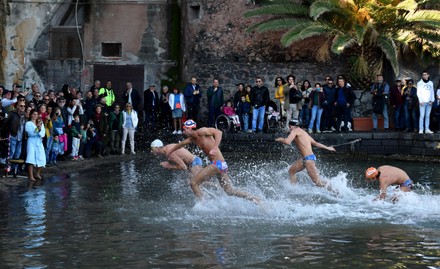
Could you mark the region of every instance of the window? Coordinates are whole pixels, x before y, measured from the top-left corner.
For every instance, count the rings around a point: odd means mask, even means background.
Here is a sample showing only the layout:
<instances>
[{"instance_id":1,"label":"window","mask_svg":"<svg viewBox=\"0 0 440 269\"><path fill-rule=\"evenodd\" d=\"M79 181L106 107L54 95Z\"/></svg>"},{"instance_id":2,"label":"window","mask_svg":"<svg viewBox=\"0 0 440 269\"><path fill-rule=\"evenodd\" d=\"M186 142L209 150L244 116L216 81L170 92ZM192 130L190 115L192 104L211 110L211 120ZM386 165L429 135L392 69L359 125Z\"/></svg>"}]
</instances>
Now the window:
<instances>
[{"instance_id":1,"label":"window","mask_svg":"<svg viewBox=\"0 0 440 269\"><path fill-rule=\"evenodd\" d=\"M121 57L122 55L122 44L120 43L102 43L101 54L104 57Z\"/></svg>"},{"instance_id":2,"label":"window","mask_svg":"<svg viewBox=\"0 0 440 269\"><path fill-rule=\"evenodd\" d=\"M189 6L188 18L191 20L195 20L200 19L200 5L191 5L193 6Z\"/></svg>"},{"instance_id":3,"label":"window","mask_svg":"<svg viewBox=\"0 0 440 269\"><path fill-rule=\"evenodd\" d=\"M50 59L63 59L82 58L81 47L80 38L79 40L77 28L74 26L52 26L50 30ZM82 35L82 27L80 27L79 30L81 37Z\"/></svg>"}]
</instances>

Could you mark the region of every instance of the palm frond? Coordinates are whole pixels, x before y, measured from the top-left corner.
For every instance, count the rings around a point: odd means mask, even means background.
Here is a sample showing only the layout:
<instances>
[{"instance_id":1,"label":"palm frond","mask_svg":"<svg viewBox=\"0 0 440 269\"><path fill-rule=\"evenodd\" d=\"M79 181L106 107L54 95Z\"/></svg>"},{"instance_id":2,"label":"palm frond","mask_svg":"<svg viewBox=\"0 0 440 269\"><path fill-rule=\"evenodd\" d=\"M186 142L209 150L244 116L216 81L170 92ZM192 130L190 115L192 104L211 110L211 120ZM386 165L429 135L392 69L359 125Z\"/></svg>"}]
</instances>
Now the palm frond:
<instances>
[{"instance_id":1,"label":"palm frond","mask_svg":"<svg viewBox=\"0 0 440 269\"><path fill-rule=\"evenodd\" d=\"M417 9L418 7L418 3L414 0L406 0L404 1L403 1L398 4L397 4L396 8L407 11L413 11Z\"/></svg>"},{"instance_id":2,"label":"palm frond","mask_svg":"<svg viewBox=\"0 0 440 269\"><path fill-rule=\"evenodd\" d=\"M329 45L330 39L326 39L322 44L316 51L315 55L315 59L319 62L326 62L330 60L330 54Z\"/></svg>"},{"instance_id":3,"label":"palm frond","mask_svg":"<svg viewBox=\"0 0 440 269\"><path fill-rule=\"evenodd\" d=\"M323 14L327 12L332 12L341 8L338 4L338 1L330 0L331 1L325 0L318 0L316 1L315 1L311 4L310 9L309 15L315 20Z\"/></svg>"},{"instance_id":4,"label":"palm frond","mask_svg":"<svg viewBox=\"0 0 440 269\"><path fill-rule=\"evenodd\" d=\"M294 42L302 40L309 37L328 34L327 33L327 31L325 27L318 23L313 24L315 25L310 25L310 26L306 28L300 27L295 27L293 31L289 31L284 34L281 39L281 43L286 47L287 47L293 44Z\"/></svg>"},{"instance_id":5,"label":"palm frond","mask_svg":"<svg viewBox=\"0 0 440 269\"><path fill-rule=\"evenodd\" d=\"M349 35L348 35L338 34L340 35L336 35L332 42L331 51L336 54L340 54L347 48L357 44L359 42L353 36Z\"/></svg>"},{"instance_id":6,"label":"palm frond","mask_svg":"<svg viewBox=\"0 0 440 269\"><path fill-rule=\"evenodd\" d=\"M288 29L295 26L299 24L306 24L312 22L309 20L303 19L285 18L282 18L278 19L272 19L259 23L256 24L252 26L247 29L248 32L256 30L256 31L260 32L273 31L285 29Z\"/></svg>"},{"instance_id":7,"label":"palm frond","mask_svg":"<svg viewBox=\"0 0 440 269\"><path fill-rule=\"evenodd\" d=\"M414 32L406 30L401 30L397 32L395 37L394 39L398 42L403 44L407 44L414 41L415 40L417 36L414 33Z\"/></svg>"},{"instance_id":8,"label":"palm frond","mask_svg":"<svg viewBox=\"0 0 440 269\"><path fill-rule=\"evenodd\" d=\"M387 36L380 36L378 39L377 45L378 45L385 56L390 63L392 67L395 74L399 74L399 67L397 53L397 48L392 38Z\"/></svg>"},{"instance_id":9,"label":"palm frond","mask_svg":"<svg viewBox=\"0 0 440 269\"><path fill-rule=\"evenodd\" d=\"M269 15L280 14L278 15L308 16L308 7L298 4L290 2L289 3L281 4L273 4L246 11L244 15L246 17L260 16L265 15Z\"/></svg>"},{"instance_id":10,"label":"palm frond","mask_svg":"<svg viewBox=\"0 0 440 269\"><path fill-rule=\"evenodd\" d=\"M405 19L410 22L423 22L428 23L432 25L440 26L440 11L438 10L417 10L419 11L408 13L405 17Z\"/></svg>"},{"instance_id":11,"label":"palm frond","mask_svg":"<svg viewBox=\"0 0 440 269\"><path fill-rule=\"evenodd\" d=\"M363 55L359 55L355 60L351 68L351 71L355 78L362 78L367 77L370 71L368 64L366 60Z\"/></svg>"}]
</instances>

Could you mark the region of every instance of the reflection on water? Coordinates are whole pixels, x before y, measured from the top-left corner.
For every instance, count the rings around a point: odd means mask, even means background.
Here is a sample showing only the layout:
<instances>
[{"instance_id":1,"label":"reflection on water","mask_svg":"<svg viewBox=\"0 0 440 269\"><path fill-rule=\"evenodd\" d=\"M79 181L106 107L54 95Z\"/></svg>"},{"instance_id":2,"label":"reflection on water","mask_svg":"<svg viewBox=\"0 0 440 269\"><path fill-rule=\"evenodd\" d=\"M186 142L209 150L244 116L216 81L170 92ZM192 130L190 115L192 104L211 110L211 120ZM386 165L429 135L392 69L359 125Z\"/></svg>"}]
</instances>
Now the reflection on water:
<instances>
[{"instance_id":1,"label":"reflection on water","mask_svg":"<svg viewBox=\"0 0 440 269\"><path fill-rule=\"evenodd\" d=\"M206 200L202 203L196 202L187 182L188 173L166 171L158 165L159 160L149 155L127 160L117 165L111 164L99 170L46 179L42 186L18 186L0 194L0 240L2 253L0 257L0 268L244 268L440 268L440 233L439 226L440 208L439 187L440 169L431 164L389 163L405 168L418 183L416 190L410 193L395 192L400 200L396 204L372 200L378 195L377 186L363 180L363 172L366 167L380 164L356 160L348 162L323 158L318 164L324 179L331 183L337 194L313 187L305 172L299 173L299 183L293 187L288 181L286 158L247 156L236 157L227 156L235 186L263 197L265 207L261 208L248 201L227 195L214 183L203 187Z\"/></svg>"}]
</instances>

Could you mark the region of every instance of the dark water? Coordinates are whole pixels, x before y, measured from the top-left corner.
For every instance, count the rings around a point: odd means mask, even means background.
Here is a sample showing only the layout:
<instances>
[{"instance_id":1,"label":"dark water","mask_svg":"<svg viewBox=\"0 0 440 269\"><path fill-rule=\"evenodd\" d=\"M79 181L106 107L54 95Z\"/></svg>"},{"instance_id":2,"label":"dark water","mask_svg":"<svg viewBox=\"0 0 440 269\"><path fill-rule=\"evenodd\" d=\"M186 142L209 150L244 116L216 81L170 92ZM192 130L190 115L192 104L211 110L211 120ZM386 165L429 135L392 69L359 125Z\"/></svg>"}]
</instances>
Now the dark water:
<instances>
[{"instance_id":1,"label":"dark water","mask_svg":"<svg viewBox=\"0 0 440 269\"><path fill-rule=\"evenodd\" d=\"M235 186L261 196L264 200L264 210L245 200L226 196L215 184L204 188L206 201L197 204L186 182L187 173L164 171L158 164L159 160L149 154L102 167L96 171L74 173L49 178L40 186L16 186L0 194L0 268L440 268L440 203L439 188L440 170L438 164L399 162L390 163L404 168L419 184L413 193L397 193L400 197L397 203L371 201L378 194L377 185L364 182L363 175L364 168L383 164L352 158L347 160L334 156L323 156L318 164L323 178L329 180L338 192L338 196L312 186L305 173L301 172L297 186L291 186L287 179L287 162L291 161L286 154L240 154L226 153Z\"/></svg>"}]
</instances>

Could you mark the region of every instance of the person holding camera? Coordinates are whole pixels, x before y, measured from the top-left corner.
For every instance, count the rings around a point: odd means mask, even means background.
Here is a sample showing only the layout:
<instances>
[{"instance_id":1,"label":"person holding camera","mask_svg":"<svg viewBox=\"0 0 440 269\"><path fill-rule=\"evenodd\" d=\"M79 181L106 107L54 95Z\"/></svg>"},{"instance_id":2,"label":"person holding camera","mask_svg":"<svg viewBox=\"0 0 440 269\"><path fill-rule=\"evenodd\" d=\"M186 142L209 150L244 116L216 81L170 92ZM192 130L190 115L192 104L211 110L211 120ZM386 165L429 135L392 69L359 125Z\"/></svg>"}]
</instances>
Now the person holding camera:
<instances>
[{"instance_id":1,"label":"person holding camera","mask_svg":"<svg viewBox=\"0 0 440 269\"><path fill-rule=\"evenodd\" d=\"M373 124L373 131L377 131L378 125L377 114L382 114L384 119L384 129L387 130L389 129L388 108L390 88L388 83L384 82L382 74L378 74L376 78L376 82L372 85L370 93L374 96L372 97L373 107L373 112L372 116Z\"/></svg>"},{"instance_id":2,"label":"person holding camera","mask_svg":"<svg viewBox=\"0 0 440 269\"><path fill-rule=\"evenodd\" d=\"M28 138L27 141L27 151L26 162L28 166L28 176L29 180L34 181L42 179L41 173L42 169L46 164L46 156L44 147L41 139L45 136L45 130L42 119L40 118L37 110L33 109L30 113L30 119L25 125L25 130ZM36 172L34 176L34 167L37 167Z\"/></svg>"}]
</instances>

